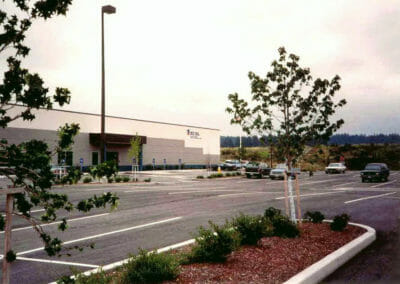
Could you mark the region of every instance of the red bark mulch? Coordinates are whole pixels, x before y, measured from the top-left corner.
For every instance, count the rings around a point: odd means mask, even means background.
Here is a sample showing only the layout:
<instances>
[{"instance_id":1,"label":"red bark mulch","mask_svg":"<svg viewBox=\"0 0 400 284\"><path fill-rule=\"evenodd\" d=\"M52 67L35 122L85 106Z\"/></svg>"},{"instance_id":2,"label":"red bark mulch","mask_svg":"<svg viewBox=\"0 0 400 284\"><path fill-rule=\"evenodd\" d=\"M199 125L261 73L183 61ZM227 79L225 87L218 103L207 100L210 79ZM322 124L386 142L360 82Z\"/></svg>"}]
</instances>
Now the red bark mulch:
<instances>
[{"instance_id":1,"label":"red bark mulch","mask_svg":"<svg viewBox=\"0 0 400 284\"><path fill-rule=\"evenodd\" d=\"M303 223L301 227L301 237L292 239L288 239L276 237L264 238L261 240L258 246L244 246L230 255L225 263L197 263L182 266L180 275L173 283L282 283L312 264L354 239L363 234L365 230L359 227L349 226L342 232L337 232L331 231L328 223L317 224L307 223Z\"/></svg>"}]
</instances>

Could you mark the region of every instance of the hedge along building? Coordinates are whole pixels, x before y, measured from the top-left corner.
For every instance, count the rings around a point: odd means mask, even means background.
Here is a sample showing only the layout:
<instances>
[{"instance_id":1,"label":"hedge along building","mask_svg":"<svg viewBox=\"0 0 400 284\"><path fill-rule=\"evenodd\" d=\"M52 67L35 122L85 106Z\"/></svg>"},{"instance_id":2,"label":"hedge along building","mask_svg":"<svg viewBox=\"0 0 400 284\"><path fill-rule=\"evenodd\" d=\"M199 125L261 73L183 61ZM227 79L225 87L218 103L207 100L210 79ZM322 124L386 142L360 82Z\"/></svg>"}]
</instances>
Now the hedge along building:
<instances>
[{"instance_id":1,"label":"hedge along building","mask_svg":"<svg viewBox=\"0 0 400 284\"><path fill-rule=\"evenodd\" d=\"M117 160L120 170L130 170L133 161L128 157L128 151L130 147L130 141L137 133L141 138L141 152L138 164L144 169L177 167L181 165L187 168L202 168L209 164L219 163L220 147L220 135L218 129L143 120L111 116L106 116L105 122L107 160ZM19 143L32 139L43 140L51 146L55 146L57 139L57 129L66 123L79 123L80 131L71 150L53 157L52 165L70 165L87 167L98 164L100 160L100 122L101 116L97 114L85 113L61 110L49 110L41 109L34 111L36 118L32 122L19 120L14 121L5 129L0 129L0 139L5 138L11 143ZM20 106L15 106L9 113L17 112Z\"/></svg>"}]
</instances>

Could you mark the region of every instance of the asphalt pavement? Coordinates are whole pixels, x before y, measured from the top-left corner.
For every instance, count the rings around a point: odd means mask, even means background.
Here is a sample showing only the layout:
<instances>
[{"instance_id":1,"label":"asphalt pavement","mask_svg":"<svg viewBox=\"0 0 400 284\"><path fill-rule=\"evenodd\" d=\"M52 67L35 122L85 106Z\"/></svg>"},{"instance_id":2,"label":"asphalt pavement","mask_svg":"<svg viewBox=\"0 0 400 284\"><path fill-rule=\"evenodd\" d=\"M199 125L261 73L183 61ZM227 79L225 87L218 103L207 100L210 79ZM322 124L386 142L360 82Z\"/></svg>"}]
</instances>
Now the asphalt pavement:
<instances>
[{"instance_id":1,"label":"asphalt pavement","mask_svg":"<svg viewBox=\"0 0 400 284\"><path fill-rule=\"evenodd\" d=\"M120 203L117 210L111 212L107 209L97 209L85 214L76 211L71 213L60 212L60 217L66 217L69 221L69 228L64 232L57 232L57 224L46 224L44 229L54 236L59 236L68 247L85 246L95 243L95 249L86 248L81 252L72 249L63 251L67 256L49 258L43 251L43 245L37 235L24 220L15 217L13 221L12 246L19 258L12 266L11 283L47 283L76 271L83 271L122 260L141 248L150 250L167 246L190 239L200 225L206 226L209 219L219 224L241 212L248 214L263 214L264 210L271 206L285 210L283 182L266 179L247 179L242 177L196 180L197 175L207 175L206 171L166 171L146 173L146 177L152 177L152 183L132 184L112 184L71 186L53 189L57 192L68 194L72 202L77 202L81 199L111 191L117 193L120 198ZM325 282L371 282L375 281L392 282L400 279L396 269L400 262L399 224L400 208L400 172L392 172L388 182L384 183L361 183L358 171L327 175L322 172L318 172L310 178L307 174L300 174L301 211L318 210L325 214L326 218L333 218L336 214L346 213L351 216L351 221L368 225L376 229L378 233L378 241L329 277ZM39 217L43 208L35 208L32 213ZM2 251L4 233L0 232L0 251ZM4 196L0 196L0 209L4 209Z\"/></svg>"}]
</instances>

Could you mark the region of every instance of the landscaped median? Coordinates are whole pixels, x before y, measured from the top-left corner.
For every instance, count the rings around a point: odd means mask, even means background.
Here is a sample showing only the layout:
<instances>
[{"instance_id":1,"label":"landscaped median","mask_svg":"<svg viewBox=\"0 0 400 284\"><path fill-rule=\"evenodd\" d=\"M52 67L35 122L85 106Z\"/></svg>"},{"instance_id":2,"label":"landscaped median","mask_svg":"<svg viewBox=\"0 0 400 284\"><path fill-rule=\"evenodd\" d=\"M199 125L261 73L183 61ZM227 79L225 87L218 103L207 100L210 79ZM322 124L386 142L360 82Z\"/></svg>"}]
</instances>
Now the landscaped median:
<instances>
[{"instance_id":1,"label":"landscaped median","mask_svg":"<svg viewBox=\"0 0 400 284\"><path fill-rule=\"evenodd\" d=\"M366 226L352 223L348 224L349 217L345 214L335 216L334 221L322 222L324 216L318 212L307 212L305 216L308 220L296 225L292 223L275 208L268 208L263 216L252 216L241 214L222 225L217 225L211 222L208 228L200 227L196 239L190 240L151 252L142 251L137 255L123 261L105 266L101 270L95 269L74 277L75 281L69 282L66 278L63 283L151 283L157 282L172 283L283 283L317 283L323 279L375 240L375 230Z\"/></svg>"}]
</instances>

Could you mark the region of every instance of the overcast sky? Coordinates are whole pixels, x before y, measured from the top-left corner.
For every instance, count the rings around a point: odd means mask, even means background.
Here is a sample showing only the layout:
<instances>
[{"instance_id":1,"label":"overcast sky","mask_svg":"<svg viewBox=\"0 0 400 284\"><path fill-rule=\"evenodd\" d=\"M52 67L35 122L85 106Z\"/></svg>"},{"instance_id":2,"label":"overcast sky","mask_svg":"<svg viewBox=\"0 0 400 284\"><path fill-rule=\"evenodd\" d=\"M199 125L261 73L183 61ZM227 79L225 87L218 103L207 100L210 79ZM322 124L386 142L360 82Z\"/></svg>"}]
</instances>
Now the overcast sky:
<instances>
[{"instance_id":1,"label":"overcast sky","mask_svg":"<svg viewBox=\"0 0 400 284\"><path fill-rule=\"evenodd\" d=\"M243 98L251 98L247 74L250 70L262 76L269 70L271 61L277 57L277 48L284 45L287 51L300 56L302 65L310 67L313 77L331 78L337 73L342 79L342 88L337 99L345 97L348 103L338 114L346 121L340 132L355 133L400 133L400 6L398 1L367 0L353 1L330 1L204 0L200 1L186 0L129 0L74 0L67 17L60 17L35 23L28 35L27 42L32 48L30 55L23 63L33 71L40 73L49 87L64 86L72 91L72 102L66 109L85 112L100 113L101 77L100 45L101 33L101 5L112 4L117 8L117 14L105 16L106 56L106 113L112 115L209 127L221 129L221 135L236 135L240 133L239 126L229 126L229 116L225 112L228 103L227 97L229 93L238 92Z\"/></svg>"}]
</instances>

